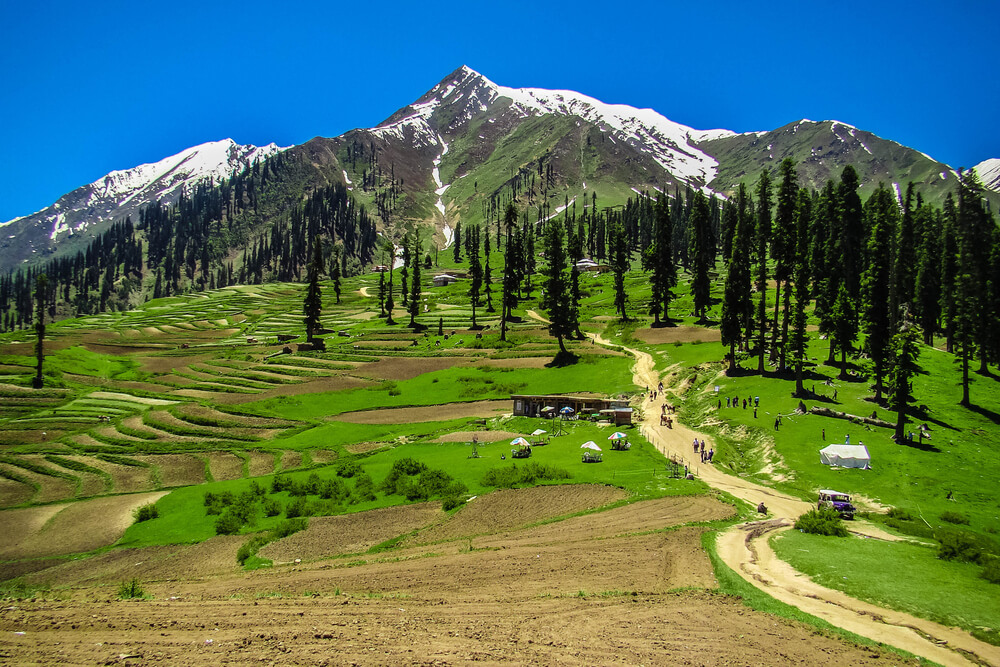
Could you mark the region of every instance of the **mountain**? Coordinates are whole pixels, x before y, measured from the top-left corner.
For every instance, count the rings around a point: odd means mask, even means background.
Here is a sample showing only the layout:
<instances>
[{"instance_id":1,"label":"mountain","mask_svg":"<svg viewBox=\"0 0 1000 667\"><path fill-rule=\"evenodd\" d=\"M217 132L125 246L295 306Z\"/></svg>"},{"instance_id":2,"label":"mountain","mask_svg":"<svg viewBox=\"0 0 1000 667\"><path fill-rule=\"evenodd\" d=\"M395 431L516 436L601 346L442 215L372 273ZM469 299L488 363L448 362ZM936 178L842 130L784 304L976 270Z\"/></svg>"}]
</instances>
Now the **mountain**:
<instances>
[{"instance_id":1,"label":"mountain","mask_svg":"<svg viewBox=\"0 0 1000 667\"><path fill-rule=\"evenodd\" d=\"M985 188L994 192L1000 193L1000 159L996 158L992 158L984 161L975 166L976 171Z\"/></svg>"},{"instance_id":2,"label":"mountain","mask_svg":"<svg viewBox=\"0 0 1000 667\"><path fill-rule=\"evenodd\" d=\"M786 125L773 131L748 133L706 141L699 146L721 163L718 175L709 185L722 194L732 193L742 180L751 185L765 167L775 172L782 159L789 157L795 161L800 184L813 189L821 189L827 180L838 177L847 164L852 165L860 176L862 197L866 196L881 183L893 188L898 198L911 180L927 201L938 202L957 185L957 174L951 167L915 150L839 121L827 120L818 122L804 119Z\"/></svg>"},{"instance_id":3,"label":"mountain","mask_svg":"<svg viewBox=\"0 0 1000 667\"><path fill-rule=\"evenodd\" d=\"M384 233L408 224L434 225L437 246L447 246L458 221L467 224L495 218L507 201L514 201L534 219L553 216L567 206L618 206L637 193L691 188L728 197L742 181L752 186L765 168L776 174L782 158L795 159L801 184L818 189L850 164L859 172L863 196L883 183L901 192L911 180L927 201L940 202L957 181L952 168L918 151L839 121L799 120L773 130L739 134L725 129L698 130L674 122L654 110L605 103L574 91L503 87L463 65L375 127L356 129L334 138L317 137L293 148L240 146L229 140L197 146L157 163L114 173L70 193L41 212L6 223L6 241L0 245L0 267L6 268L76 250L94 233L151 201L175 202L182 189L208 178L217 181L282 150L282 159L268 173L266 186L255 192L252 205L241 213L241 235L231 257L273 225L287 219L310 195L335 186L347 188L356 202L364 205ZM995 187L1000 168L988 169Z\"/></svg>"},{"instance_id":4,"label":"mountain","mask_svg":"<svg viewBox=\"0 0 1000 667\"><path fill-rule=\"evenodd\" d=\"M191 191L195 185L209 181L217 183L259 160L264 160L282 150L273 143L263 147L236 144L231 138L196 146L154 163L140 165L130 169L112 172L94 182L72 191L41 211L0 224L6 237L0 245L1 266L11 267L42 259L67 246L67 239L81 234L90 237L101 232L112 222L137 213L140 208L156 200L169 204L177 201L183 191Z\"/></svg>"}]
</instances>

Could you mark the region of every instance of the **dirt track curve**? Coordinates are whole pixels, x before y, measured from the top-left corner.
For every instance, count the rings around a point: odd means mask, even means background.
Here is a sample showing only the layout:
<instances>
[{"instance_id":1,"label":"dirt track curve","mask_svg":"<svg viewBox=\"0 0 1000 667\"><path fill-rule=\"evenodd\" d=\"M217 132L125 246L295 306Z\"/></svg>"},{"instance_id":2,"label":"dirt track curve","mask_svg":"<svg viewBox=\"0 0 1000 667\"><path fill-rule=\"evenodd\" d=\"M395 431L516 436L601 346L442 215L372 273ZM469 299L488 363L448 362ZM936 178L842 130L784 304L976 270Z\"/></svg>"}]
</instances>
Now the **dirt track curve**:
<instances>
[{"instance_id":1,"label":"dirt track curve","mask_svg":"<svg viewBox=\"0 0 1000 667\"><path fill-rule=\"evenodd\" d=\"M841 592L820 586L776 556L768 541L775 531L788 530L799 515L811 509L811 504L752 482L726 474L713 466L691 460L692 442L695 438L711 441L710 437L690 429L674 420L673 429L661 426L653 403L644 399L651 409L645 410L640 428L644 436L666 456L684 460L699 477L714 488L725 491L754 505L764 500L772 517L770 521L752 522L732 527L717 538L717 552L724 562L751 584L775 598L847 630L876 641L888 644L944 665L1000 665L1000 648L977 640L965 631L860 601ZM656 387L660 380L651 355L609 341L597 334L587 334L598 343L619 348L633 355L636 360L633 381L639 387ZM859 527L859 532L882 537L874 527ZM529 316L540 321L547 321L534 311L528 311Z\"/></svg>"}]
</instances>

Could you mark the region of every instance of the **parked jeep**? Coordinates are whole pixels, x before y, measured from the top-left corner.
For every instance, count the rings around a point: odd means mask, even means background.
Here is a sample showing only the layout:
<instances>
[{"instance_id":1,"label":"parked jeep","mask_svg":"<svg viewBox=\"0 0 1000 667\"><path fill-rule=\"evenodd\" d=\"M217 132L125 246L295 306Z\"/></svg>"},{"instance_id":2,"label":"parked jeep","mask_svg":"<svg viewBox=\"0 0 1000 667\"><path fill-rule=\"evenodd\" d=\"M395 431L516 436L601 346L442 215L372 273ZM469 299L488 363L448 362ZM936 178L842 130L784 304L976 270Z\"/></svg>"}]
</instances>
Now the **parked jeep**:
<instances>
[{"instance_id":1,"label":"parked jeep","mask_svg":"<svg viewBox=\"0 0 1000 667\"><path fill-rule=\"evenodd\" d=\"M852 504L850 495L845 493L831 490L820 490L817 509L822 509L825 507L835 509L843 519L853 520L856 509Z\"/></svg>"}]
</instances>

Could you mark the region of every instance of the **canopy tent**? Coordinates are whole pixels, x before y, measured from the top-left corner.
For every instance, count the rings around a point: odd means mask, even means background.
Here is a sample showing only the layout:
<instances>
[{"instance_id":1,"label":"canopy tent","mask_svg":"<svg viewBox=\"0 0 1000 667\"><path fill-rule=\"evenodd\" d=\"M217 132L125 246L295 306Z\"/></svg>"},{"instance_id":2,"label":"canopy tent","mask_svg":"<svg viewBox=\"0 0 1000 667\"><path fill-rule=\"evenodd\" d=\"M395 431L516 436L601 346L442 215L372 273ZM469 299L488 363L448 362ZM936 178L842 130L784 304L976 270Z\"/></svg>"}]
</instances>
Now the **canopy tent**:
<instances>
[{"instance_id":1,"label":"canopy tent","mask_svg":"<svg viewBox=\"0 0 1000 667\"><path fill-rule=\"evenodd\" d=\"M537 429L531 433L531 436L537 436L542 435L547 433L547 431L542 429Z\"/></svg>"},{"instance_id":2,"label":"canopy tent","mask_svg":"<svg viewBox=\"0 0 1000 667\"><path fill-rule=\"evenodd\" d=\"M511 441L511 445L518 446L529 446L530 444L525 438L521 437L517 437Z\"/></svg>"},{"instance_id":3,"label":"canopy tent","mask_svg":"<svg viewBox=\"0 0 1000 667\"><path fill-rule=\"evenodd\" d=\"M821 463L826 465L837 466L848 468L854 468L869 469L871 460L867 448L863 445L831 444L820 451L821 459Z\"/></svg>"},{"instance_id":4,"label":"canopy tent","mask_svg":"<svg viewBox=\"0 0 1000 667\"><path fill-rule=\"evenodd\" d=\"M562 414L571 414L575 412L574 408L568 407L564 407L558 411Z\"/></svg>"},{"instance_id":5,"label":"canopy tent","mask_svg":"<svg viewBox=\"0 0 1000 667\"><path fill-rule=\"evenodd\" d=\"M597 451L602 451L600 447L593 441L589 441L580 446L580 447Z\"/></svg>"},{"instance_id":6,"label":"canopy tent","mask_svg":"<svg viewBox=\"0 0 1000 667\"><path fill-rule=\"evenodd\" d=\"M608 437L608 440L619 440L628 438L627 434L620 432L615 432Z\"/></svg>"}]
</instances>

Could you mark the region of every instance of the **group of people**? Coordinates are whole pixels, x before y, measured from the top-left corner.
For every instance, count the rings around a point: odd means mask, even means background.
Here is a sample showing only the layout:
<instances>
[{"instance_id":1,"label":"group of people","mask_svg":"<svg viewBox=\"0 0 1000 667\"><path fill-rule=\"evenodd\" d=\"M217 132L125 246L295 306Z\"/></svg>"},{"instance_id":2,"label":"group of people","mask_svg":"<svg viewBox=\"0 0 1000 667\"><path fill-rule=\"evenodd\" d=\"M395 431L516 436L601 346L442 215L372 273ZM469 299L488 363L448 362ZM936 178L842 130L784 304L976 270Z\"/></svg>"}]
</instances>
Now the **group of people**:
<instances>
[{"instance_id":1,"label":"group of people","mask_svg":"<svg viewBox=\"0 0 1000 667\"><path fill-rule=\"evenodd\" d=\"M757 396L751 397L749 396L741 400L743 409L750 407L755 409L759 407L760 398ZM736 408L740 406L741 399L738 396L726 398L726 408ZM718 405L721 409L721 398Z\"/></svg>"},{"instance_id":2,"label":"group of people","mask_svg":"<svg viewBox=\"0 0 1000 667\"><path fill-rule=\"evenodd\" d=\"M702 463L711 463L714 456L714 448L709 448L706 452L706 445L704 440L699 441L696 437L693 442L694 452L696 455L700 455Z\"/></svg>"}]
</instances>

